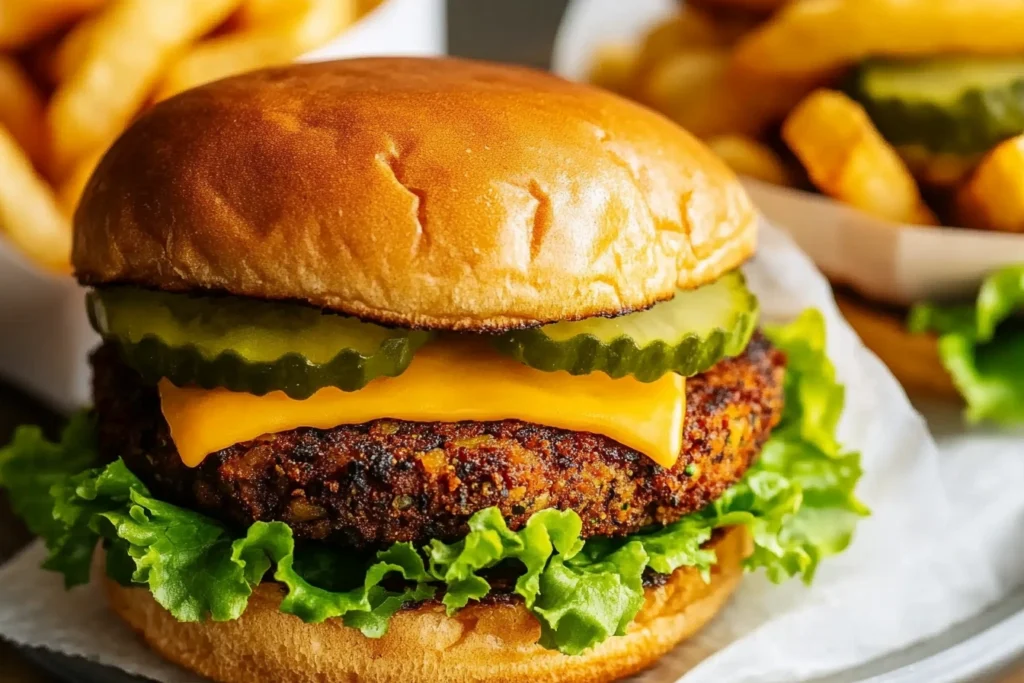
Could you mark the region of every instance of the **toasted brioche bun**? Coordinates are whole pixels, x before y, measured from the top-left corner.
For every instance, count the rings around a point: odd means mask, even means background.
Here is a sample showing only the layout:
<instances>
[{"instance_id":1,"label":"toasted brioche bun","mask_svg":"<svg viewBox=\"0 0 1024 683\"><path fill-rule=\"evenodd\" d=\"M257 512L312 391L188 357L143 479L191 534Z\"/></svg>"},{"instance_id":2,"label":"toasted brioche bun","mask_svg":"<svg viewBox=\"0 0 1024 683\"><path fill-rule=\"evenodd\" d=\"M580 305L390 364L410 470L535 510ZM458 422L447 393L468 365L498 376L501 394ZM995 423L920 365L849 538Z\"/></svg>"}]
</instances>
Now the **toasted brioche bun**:
<instances>
[{"instance_id":1,"label":"toasted brioche bun","mask_svg":"<svg viewBox=\"0 0 1024 683\"><path fill-rule=\"evenodd\" d=\"M840 294L836 297L840 310L868 348L876 354L909 392L948 398L959 398L959 394L939 358L937 339L933 334L910 334L906 328L905 316L872 305L854 297Z\"/></svg>"},{"instance_id":2,"label":"toasted brioche bun","mask_svg":"<svg viewBox=\"0 0 1024 683\"><path fill-rule=\"evenodd\" d=\"M441 605L431 604L396 613L384 638L370 639L334 620L319 624L305 624L296 617L278 612L281 591L275 584L262 584L254 593L242 618L228 622L181 623L172 618L144 589L126 588L108 579L107 590L113 609L161 655L191 670L221 683L272 681L283 683L385 683L516 681L543 682L610 681L644 669L710 620L724 604L742 577L741 559L750 551L750 537L744 528L734 528L717 538L713 545L719 558L707 585L693 568L677 570L663 587L647 588L645 604L625 636L613 637L580 656L569 656L537 646L540 626L521 604L472 605L449 618Z\"/></svg>"},{"instance_id":3,"label":"toasted brioche bun","mask_svg":"<svg viewBox=\"0 0 1024 683\"><path fill-rule=\"evenodd\" d=\"M75 217L73 265L85 284L128 283L172 291L213 290L266 299L291 299L385 323L442 329L491 330L642 309L673 296L677 288L699 287L741 264L754 250L756 216L736 177L698 141L660 115L604 91L522 68L448 59L375 58L288 66L217 81L160 103L134 123L106 155L87 186Z\"/></svg>"}]
</instances>

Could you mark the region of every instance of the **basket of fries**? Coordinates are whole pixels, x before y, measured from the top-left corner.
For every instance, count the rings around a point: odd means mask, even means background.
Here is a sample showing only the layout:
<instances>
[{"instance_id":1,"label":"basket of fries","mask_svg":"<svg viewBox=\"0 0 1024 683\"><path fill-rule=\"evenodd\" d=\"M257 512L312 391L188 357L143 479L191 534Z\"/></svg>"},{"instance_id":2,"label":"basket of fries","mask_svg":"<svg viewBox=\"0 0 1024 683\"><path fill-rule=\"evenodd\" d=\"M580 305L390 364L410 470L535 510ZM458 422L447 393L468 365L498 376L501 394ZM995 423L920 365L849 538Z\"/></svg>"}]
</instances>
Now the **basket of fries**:
<instances>
[{"instance_id":1,"label":"basket of fries","mask_svg":"<svg viewBox=\"0 0 1024 683\"><path fill-rule=\"evenodd\" d=\"M566 76L593 81L659 110L700 137L743 177L756 204L769 220L787 229L840 289L840 304L862 336L908 386L960 396L967 402L969 419L1024 424L1024 330L1019 313L1024 306L1024 3L1001 0L694 0L638 0L627 17L609 0L575 0L571 4L557 42L555 67Z\"/></svg>"},{"instance_id":2,"label":"basket of fries","mask_svg":"<svg viewBox=\"0 0 1024 683\"><path fill-rule=\"evenodd\" d=\"M0 374L58 407L69 408L85 401L88 393L87 353L96 340L80 311L83 293L70 276L71 217L84 186L109 144L147 107L180 91L244 71L297 60L312 61L368 54L430 55L444 52L443 0L0 0L0 325Z\"/></svg>"}]
</instances>

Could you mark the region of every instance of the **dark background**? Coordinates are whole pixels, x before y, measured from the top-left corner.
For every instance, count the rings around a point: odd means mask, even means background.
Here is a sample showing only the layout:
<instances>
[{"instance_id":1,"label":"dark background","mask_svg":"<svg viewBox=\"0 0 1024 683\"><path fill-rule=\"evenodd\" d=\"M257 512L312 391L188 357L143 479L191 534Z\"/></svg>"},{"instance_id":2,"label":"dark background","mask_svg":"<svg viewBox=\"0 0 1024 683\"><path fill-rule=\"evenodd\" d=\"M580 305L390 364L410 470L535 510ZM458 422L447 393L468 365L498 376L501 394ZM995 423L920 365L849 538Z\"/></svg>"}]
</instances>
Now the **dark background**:
<instances>
[{"instance_id":1,"label":"dark background","mask_svg":"<svg viewBox=\"0 0 1024 683\"><path fill-rule=\"evenodd\" d=\"M448 0L449 54L483 59L514 62L541 68L548 67L553 40L568 0Z\"/></svg>"}]
</instances>

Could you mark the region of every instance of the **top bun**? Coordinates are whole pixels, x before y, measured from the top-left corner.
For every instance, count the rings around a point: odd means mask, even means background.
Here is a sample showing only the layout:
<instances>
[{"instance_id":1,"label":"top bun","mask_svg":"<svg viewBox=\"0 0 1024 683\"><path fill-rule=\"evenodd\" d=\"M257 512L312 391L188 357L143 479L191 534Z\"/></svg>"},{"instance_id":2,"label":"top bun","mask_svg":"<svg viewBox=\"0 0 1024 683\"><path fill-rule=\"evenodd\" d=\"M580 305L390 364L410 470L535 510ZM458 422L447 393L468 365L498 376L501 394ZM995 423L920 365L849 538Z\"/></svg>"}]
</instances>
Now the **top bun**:
<instances>
[{"instance_id":1,"label":"top bun","mask_svg":"<svg viewBox=\"0 0 1024 683\"><path fill-rule=\"evenodd\" d=\"M734 175L698 141L660 115L604 91L527 69L452 59L374 58L288 66L217 81L160 103L136 121L111 148L91 178L75 216L73 266L84 284L126 283L172 291L210 290L266 299L291 299L376 321L402 326L486 331L642 309L673 296L676 289L700 286L739 266L755 249L756 215Z\"/></svg>"}]
</instances>

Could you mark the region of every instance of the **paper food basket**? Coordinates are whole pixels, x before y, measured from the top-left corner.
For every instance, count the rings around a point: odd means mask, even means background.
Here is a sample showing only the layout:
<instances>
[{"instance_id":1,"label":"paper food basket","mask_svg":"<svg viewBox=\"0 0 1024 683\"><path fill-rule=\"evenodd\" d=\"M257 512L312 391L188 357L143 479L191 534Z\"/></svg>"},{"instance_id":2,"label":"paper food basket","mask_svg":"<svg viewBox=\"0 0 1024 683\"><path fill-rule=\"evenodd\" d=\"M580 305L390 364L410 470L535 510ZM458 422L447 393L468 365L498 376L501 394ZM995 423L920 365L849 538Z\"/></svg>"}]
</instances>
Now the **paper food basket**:
<instances>
[{"instance_id":1,"label":"paper food basket","mask_svg":"<svg viewBox=\"0 0 1024 683\"><path fill-rule=\"evenodd\" d=\"M99 341L89 326L83 304L85 292L70 277L61 277L40 271L0 237L0 376L59 410L68 411L88 403L90 375L87 363L88 354ZM386 0L381 5L361 19L333 42L303 56L299 61L318 61L364 55L435 55L444 53L446 43L444 0Z\"/></svg>"},{"instance_id":2,"label":"paper food basket","mask_svg":"<svg viewBox=\"0 0 1024 683\"><path fill-rule=\"evenodd\" d=\"M901 225L873 217L821 195L775 186L749 179L744 182L755 204L769 221L787 230L827 276L873 299L904 306L927 300L946 300L973 296L985 276L1003 266L1024 263L1024 235L948 227ZM678 9L677 0L571 0L555 41L552 70L570 79L584 80L599 47L610 43L637 42L648 28Z\"/></svg>"}]
</instances>

